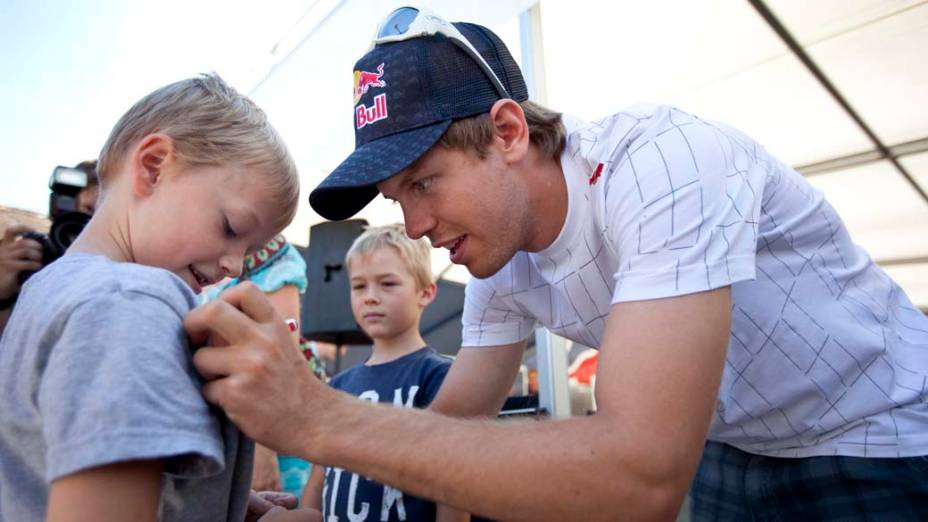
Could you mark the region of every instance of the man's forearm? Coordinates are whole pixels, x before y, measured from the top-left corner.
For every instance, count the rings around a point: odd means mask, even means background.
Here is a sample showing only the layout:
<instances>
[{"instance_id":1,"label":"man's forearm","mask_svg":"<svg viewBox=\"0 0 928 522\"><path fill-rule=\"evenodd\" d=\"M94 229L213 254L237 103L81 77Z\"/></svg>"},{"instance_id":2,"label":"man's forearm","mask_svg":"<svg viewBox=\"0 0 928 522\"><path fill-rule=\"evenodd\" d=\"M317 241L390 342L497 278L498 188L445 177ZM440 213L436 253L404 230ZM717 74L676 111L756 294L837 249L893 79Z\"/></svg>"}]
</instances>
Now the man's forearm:
<instances>
[{"instance_id":1,"label":"man's forearm","mask_svg":"<svg viewBox=\"0 0 928 522\"><path fill-rule=\"evenodd\" d=\"M408 492L467 511L506 520L613 520L622 515L634 518L674 517L690 477L671 479L637 464L648 450L656 456L668 453L664 447L636 448L634 459L617 452L614 438L623 438L606 417L594 416L561 421L501 421L486 419L456 419L424 411L392 408L340 397L319 419L304 451L314 462L343 467Z\"/></svg>"},{"instance_id":2,"label":"man's forearm","mask_svg":"<svg viewBox=\"0 0 928 522\"><path fill-rule=\"evenodd\" d=\"M208 380L202 391L207 400L220 406L251 438L280 451L301 456L315 463L344 468L411 493L464 510L509 520L673 519L695 471L718 396L730 328L730 291L728 287L686 296L614 304L607 319L598 365L597 415L558 421L504 422L487 418L459 419L431 412L369 403L326 387L311 375L278 314L257 288L245 282L223 293L222 298L191 311L184 323L194 342L206 340L212 331L222 332L229 346L204 346L194 353L194 365ZM496 388L511 371L500 371L491 378L497 357L513 370L521 353L499 347L487 356L459 356L435 400L442 411L477 416L501 397ZM485 391L488 382L492 389L477 401L451 400L465 390ZM255 321L243 323L243 313ZM667 317L675 318L669 329Z\"/></svg>"},{"instance_id":3,"label":"man's forearm","mask_svg":"<svg viewBox=\"0 0 928 522\"><path fill-rule=\"evenodd\" d=\"M468 513L440 503L436 505L436 516L435 518L436 522L468 522L472 519L469 513Z\"/></svg>"}]
</instances>

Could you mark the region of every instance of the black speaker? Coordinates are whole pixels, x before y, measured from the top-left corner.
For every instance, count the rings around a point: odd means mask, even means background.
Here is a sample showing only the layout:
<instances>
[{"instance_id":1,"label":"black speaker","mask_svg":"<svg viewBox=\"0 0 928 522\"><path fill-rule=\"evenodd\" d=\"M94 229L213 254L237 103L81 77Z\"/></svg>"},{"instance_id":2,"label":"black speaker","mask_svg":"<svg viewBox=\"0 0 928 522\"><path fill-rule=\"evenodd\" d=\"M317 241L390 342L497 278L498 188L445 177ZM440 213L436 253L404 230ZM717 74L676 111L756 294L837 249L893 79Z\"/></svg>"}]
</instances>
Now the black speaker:
<instances>
[{"instance_id":1,"label":"black speaker","mask_svg":"<svg viewBox=\"0 0 928 522\"><path fill-rule=\"evenodd\" d=\"M302 250L307 266L308 288L303 297L301 317L302 333L307 339L335 343L340 345L353 344L370 344L371 340L367 337L354 320L350 303L350 289L345 256L352 243L363 231L367 226L366 220L349 220L323 223L311 226L308 249Z\"/></svg>"}]
</instances>

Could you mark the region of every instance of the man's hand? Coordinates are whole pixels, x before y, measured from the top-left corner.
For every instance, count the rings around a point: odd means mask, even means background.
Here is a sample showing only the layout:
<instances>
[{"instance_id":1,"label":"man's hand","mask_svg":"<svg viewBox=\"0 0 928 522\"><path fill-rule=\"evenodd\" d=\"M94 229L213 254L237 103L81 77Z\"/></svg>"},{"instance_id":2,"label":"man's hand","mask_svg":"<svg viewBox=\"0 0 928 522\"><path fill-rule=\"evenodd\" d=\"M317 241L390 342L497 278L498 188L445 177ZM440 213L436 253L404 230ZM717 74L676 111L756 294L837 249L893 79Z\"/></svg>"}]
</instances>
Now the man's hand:
<instances>
[{"instance_id":1,"label":"man's hand","mask_svg":"<svg viewBox=\"0 0 928 522\"><path fill-rule=\"evenodd\" d=\"M18 278L20 273L24 271L33 271L41 268L42 250L42 245L35 240L19 238L23 233L32 232L31 228L20 225L13 225L6 229L0 243L0 299L8 298L18 292L20 287Z\"/></svg>"},{"instance_id":2,"label":"man's hand","mask_svg":"<svg viewBox=\"0 0 928 522\"><path fill-rule=\"evenodd\" d=\"M282 318L278 315L267 297L255 285L245 282L223 292L218 299L197 308L189 313L185 320L185 327L195 345L206 342L205 346L196 351L193 358L194 365L207 381L202 392L208 401L221 407L232 421L247 435L261 444L283 453L306 457L307 433L314 415L330 401L336 400L337 394L313 376Z\"/></svg>"},{"instance_id":3,"label":"man's hand","mask_svg":"<svg viewBox=\"0 0 928 522\"><path fill-rule=\"evenodd\" d=\"M297 500L294 495L287 493L268 491L257 492L252 490L249 497L245 522L322 522L323 518L320 511L313 509L302 509L296 510Z\"/></svg>"},{"instance_id":4,"label":"man's hand","mask_svg":"<svg viewBox=\"0 0 928 522\"><path fill-rule=\"evenodd\" d=\"M276 507L268 511L269 512L257 521L260 522L323 522L322 513L314 509L286 510L280 507Z\"/></svg>"},{"instance_id":5,"label":"man's hand","mask_svg":"<svg viewBox=\"0 0 928 522\"><path fill-rule=\"evenodd\" d=\"M249 496L246 515L245 522L254 522L258 520L263 516L278 507L286 510L295 509L298 503L297 499L294 495L287 493L272 491L264 491L258 492L251 490Z\"/></svg>"}]
</instances>

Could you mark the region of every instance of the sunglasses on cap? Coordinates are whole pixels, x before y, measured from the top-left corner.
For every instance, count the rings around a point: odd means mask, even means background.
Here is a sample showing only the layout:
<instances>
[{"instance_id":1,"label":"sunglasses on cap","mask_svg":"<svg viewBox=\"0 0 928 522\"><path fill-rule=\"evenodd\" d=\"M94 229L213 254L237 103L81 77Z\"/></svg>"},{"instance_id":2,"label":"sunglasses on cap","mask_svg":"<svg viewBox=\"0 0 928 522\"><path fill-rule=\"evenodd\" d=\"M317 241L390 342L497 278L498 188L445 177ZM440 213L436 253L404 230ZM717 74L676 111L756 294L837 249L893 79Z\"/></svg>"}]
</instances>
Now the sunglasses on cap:
<instances>
[{"instance_id":1,"label":"sunglasses on cap","mask_svg":"<svg viewBox=\"0 0 928 522\"><path fill-rule=\"evenodd\" d=\"M439 34L443 35L464 51L478 64L502 98L512 98L498 77L486 61L468 40L455 26L433 13L425 9L410 7L401 7L392 12L379 27L373 42L372 47L380 44L400 41Z\"/></svg>"}]
</instances>

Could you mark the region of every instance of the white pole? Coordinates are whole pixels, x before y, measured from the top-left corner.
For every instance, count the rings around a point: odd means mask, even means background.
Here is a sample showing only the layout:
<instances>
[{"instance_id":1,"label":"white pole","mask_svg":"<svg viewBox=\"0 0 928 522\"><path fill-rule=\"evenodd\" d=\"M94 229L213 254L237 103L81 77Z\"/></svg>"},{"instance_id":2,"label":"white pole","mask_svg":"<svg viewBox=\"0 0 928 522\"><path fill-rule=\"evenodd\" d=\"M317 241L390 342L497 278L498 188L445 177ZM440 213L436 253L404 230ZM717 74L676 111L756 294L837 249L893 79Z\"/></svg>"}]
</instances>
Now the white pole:
<instances>
[{"instance_id":1,"label":"white pole","mask_svg":"<svg viewBox=\"0 0 928 522\"><path fill-rule=\"evenodd\" d=\"M539 390L539 406L547 411L552 418L565 418L571 415L567 369L567 341L543 328L538 328L535 332Z\"/></svg>"}]
</instances>

